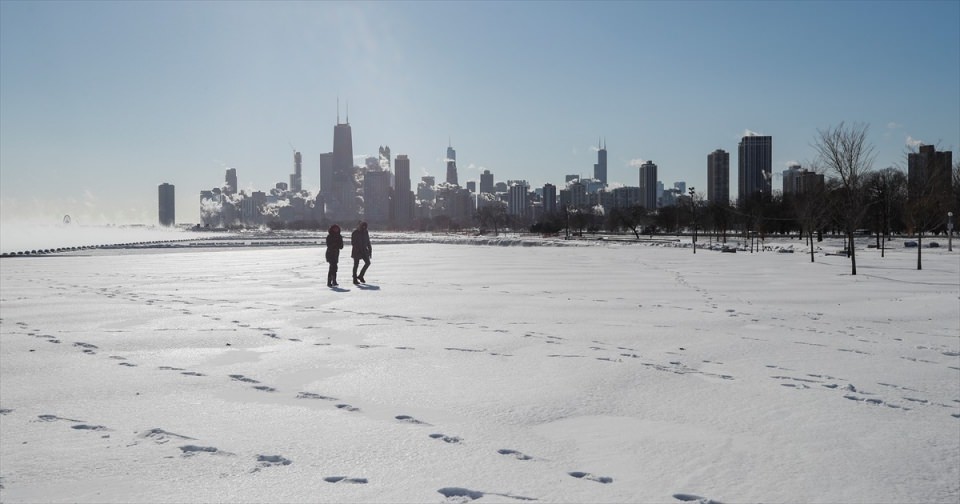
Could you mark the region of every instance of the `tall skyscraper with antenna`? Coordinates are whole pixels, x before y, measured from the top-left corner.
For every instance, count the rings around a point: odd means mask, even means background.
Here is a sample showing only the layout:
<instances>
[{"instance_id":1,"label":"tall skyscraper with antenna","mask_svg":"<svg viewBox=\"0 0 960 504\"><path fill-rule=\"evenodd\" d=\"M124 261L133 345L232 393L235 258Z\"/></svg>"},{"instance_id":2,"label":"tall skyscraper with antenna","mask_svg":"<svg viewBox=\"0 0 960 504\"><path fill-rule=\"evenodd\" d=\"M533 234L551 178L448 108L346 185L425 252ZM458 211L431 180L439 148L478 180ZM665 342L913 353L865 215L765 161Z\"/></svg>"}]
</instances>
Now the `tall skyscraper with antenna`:
<instances>
[{"instance_id":1,"label":"tall skyscraper with antenna","mask_svg":"<svg viewBox=\"0 0 960 504\"><path fill-rule=\"evenodd\" d=\"M353 161L352 132L349 120L349 109L347 108L346 122L341 124L339 114L339 101L338 99L337 122L334 129L333 162L332 170L333 174L331 200L327 202L329 217L340 220L354 220L360 215L356 200L357 196L357 186Z\"/></svg>"},{"instance_id":2,"label":"tall skyscraper with antenna","mask_svg":"<svg viewBox=\"0 0 960 504\"><path fill-rule=\"evenodd\" d=\"M447 171L446 176L446 182L449 184L458 185L458 179L456 163L456 152L452 147L448 140L448 147L446 153L446 167Z\"/></svg>"},{"instance_id":3,"label":"tall skyscraper with antenna","mask_svg":"<svg viewBox=\"0 0 960 504\"><path fill-rule=\"evenodd\" d=\"M606 186L608 182L607 173L607 152L604 139L602 146L599 139L598 141L598 160L594 167L594 179L599 181L604 186Z\"/></svg>"},{"instance_id":4,"label":"tall skyscraper with antenna","mask_svg":"<svg viewBox=\"0 0 960 504\"><path fill-rule=\"evenodd\" d=\"M293 192L300 192L302 189L302 160L301 153L297 151L294 151L294 173L290 177L290 190Z\"/></svg>"}]
</instances>

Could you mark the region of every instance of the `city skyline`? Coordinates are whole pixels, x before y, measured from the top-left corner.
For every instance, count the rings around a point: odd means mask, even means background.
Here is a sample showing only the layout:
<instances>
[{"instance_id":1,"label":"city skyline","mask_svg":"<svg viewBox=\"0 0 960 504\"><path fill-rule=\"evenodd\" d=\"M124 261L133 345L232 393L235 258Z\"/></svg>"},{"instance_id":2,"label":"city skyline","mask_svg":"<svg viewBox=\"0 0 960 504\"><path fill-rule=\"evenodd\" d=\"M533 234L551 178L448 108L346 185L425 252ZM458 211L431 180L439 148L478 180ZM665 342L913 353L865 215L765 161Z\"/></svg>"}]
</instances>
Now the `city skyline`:
<instances>
[{"instance_id":1,"label":"city skyline","mask_svg":"<svg viewBox=\"0 0 960 504\"><path fill-rule=\"evenodd\" d=\"M0 57L0 218L52 220L69 213L82 223L156 223L158 184L176 185L176 213L184 223L196 220L198 192L220 182L227 167L239 170L239 190L264 190L291 179L291 147L302 154L302 187L314 193L319 189L321 156L333 150L330 126L339 120L339 106L352 113L354 165L386 144L397 154L407 154L412 184L425 175L446 180L445 146L456 148L459 182L477 181L486 169L500 180L527 180L534 189L548 183L562 187L565 174L594 175L600 146L608 148L607 177L610 185L637 186L641 164L652 159L665 186L681 180L706 192L707 156L719 148L733 155L742 136L751 132L772 137L772 188L781 188L780 173L796 162L806 169L816 131L845 121L871 124L870 139L878 151L874 169L895 166L906 172L906 151L922 142L956 153L960 137L960 6L957 2L757 3L549 3L459 4L414 3L146 4L27 2L1 2ZM736 177L732 176L730 198L736 200Z\"/></svg>"}]
</instances>

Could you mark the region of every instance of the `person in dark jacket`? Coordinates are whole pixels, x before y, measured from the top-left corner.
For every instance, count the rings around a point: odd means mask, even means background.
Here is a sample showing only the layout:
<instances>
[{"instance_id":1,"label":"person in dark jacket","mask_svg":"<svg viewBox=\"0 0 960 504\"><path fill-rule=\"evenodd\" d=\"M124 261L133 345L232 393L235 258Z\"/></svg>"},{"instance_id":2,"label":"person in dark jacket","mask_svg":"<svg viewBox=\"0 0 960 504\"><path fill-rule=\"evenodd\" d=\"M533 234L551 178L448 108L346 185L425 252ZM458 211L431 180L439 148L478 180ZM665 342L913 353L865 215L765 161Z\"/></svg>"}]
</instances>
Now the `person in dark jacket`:
<instances>
[{"instance_id":1,"label":"person in dark jacket","mask_svg":"<svg viewBox=\"0 0 960 504\"><path fill-rule=\"evenodd\" d=\"M329 229L326 239L326 247L325 258L329 265L327 281L328 288L338 286L337 279L338 263L340 250L345 246L339 225L334 224Z\"/></svg>"},{"instance_id":2,"label":"person in dark jacket","mask_svg":"<svg viewBox=\"0 0 960 504\"><path fill-rule=\"evenodd\" d=\"M372 249L366 222L361 221L357 229L352 232L351 239L352 250L351 255L354 261L353 268L353 284L365 283L364 275L370 264L370 260L372 256ZM364 264L358 275L358 268L360 260L363 260Z\"/></svg>"}]
</instances>

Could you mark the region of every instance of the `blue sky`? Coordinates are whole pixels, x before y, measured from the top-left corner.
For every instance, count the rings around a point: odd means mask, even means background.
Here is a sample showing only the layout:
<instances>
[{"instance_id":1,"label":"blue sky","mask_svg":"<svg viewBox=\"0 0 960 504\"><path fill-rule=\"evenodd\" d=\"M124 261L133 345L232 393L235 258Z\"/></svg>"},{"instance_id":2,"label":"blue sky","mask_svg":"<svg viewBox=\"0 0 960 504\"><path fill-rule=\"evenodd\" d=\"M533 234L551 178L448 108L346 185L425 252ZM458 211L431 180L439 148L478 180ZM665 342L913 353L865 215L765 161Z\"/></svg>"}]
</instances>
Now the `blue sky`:
<instances>
[{"instance_id":1,"label":"blue sky","mask_svg":"<svg viewBox=\"0 0 960 504\"><path fill-rule=\"evenodd\" d=\"M730 152L735 177L737 143L747 130L773 136L774 172L812 160L815 131L843 122L867 123L877 154L875 167L904 166L907 143L921 141L960 153L960 2L405 2L26 2L4 0L0 2L0 219L56 220L67 214L82 222L156 223L158 184L166 182L176 185L178 222L198 221L199 191L222 185L225 168L237 168L241 189L268 190L293 172L291 144L304 155L304 188L319 188L319 153L331 151L338 96L342 120L348 105L356 155L375 155L380 144L410 157L415 184L424 173L443 178L448 140L457 151L461 184L488 168L498 180L525 179L535 186L562 184L565 174L591 175L598 137L607 140L610 182L636 186L638 160L654 160L665 185L680 181L705 190L707 154L720 147Z\"/></svg>"}]
</instances>

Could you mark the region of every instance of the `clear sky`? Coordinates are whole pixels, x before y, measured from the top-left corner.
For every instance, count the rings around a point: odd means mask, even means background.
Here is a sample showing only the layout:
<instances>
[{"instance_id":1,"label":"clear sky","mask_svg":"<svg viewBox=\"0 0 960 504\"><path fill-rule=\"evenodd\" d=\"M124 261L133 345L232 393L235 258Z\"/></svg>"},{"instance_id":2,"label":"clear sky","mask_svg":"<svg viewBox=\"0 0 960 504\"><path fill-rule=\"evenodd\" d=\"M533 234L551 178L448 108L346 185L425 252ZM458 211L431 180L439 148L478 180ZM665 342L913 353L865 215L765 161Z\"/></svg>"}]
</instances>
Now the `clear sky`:
<instances>
[{"instance_id":1,"label":"clear sky","mask_svg":"<svg viewBox=\"0 0 960 504\"><path fill-rule=\"evenodd\" d=\"M488 168L498 181L523 178L535 186L563 183L565 174L591 176L599 138L607 141L609 182L638 186L638 160L654 160L667 187L680 180L705 190L706 155L719 147L731 153L731 188L736 189L737 143L747 130L773 136L774 188L788 163L811 161L815 132L843 121L867 123L877 152L876 167L904 166L907 144L920 141L960 153L960 1L856 2L695 2L207 2L29 2L0 0L0 219L59 220L66 213L82 223L157 223L157 186L164 182L176 185L178 223L198 222L200 190L222 186L225 168L237 168L240 189L267 190L293 173L292 146L303 154L303 187L315 192L319 186L319 153L331 151L339 96L341 121L349 114L356 156L375 155L381 144L410 157L414 185L424 173L444 179L447 142L456 148L461 185Z\"/></svg>"}]
</instances>

